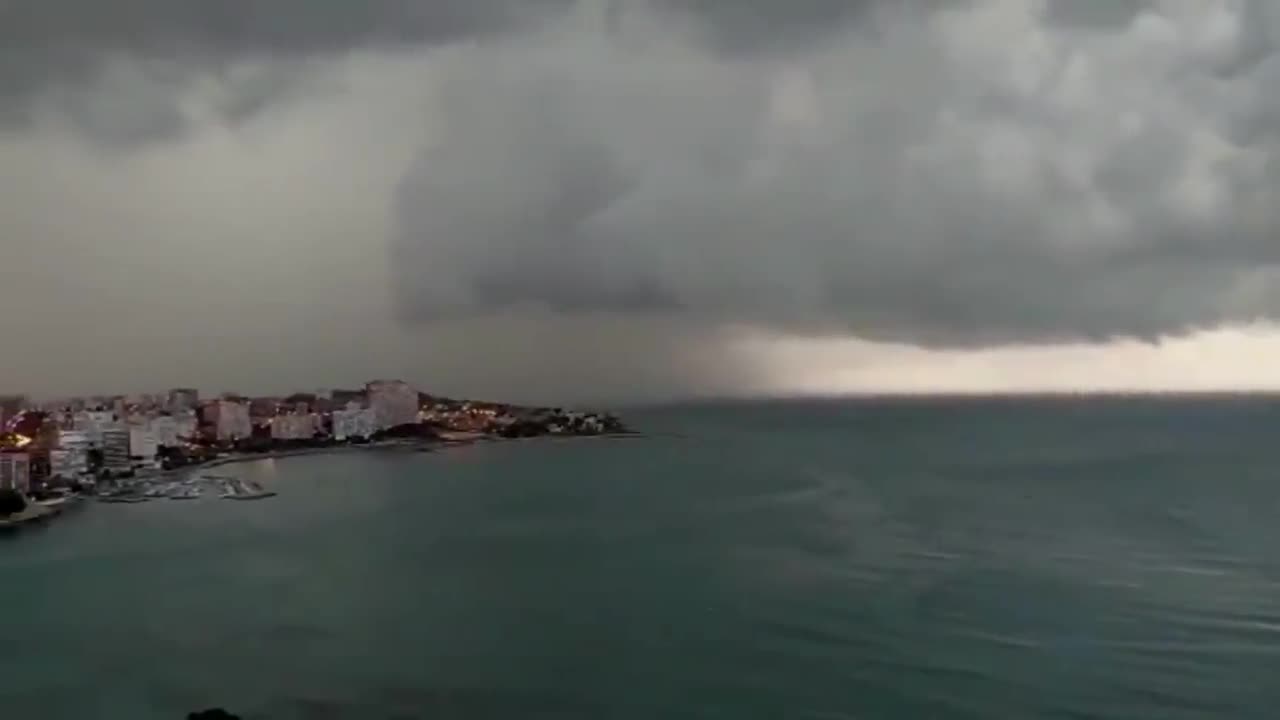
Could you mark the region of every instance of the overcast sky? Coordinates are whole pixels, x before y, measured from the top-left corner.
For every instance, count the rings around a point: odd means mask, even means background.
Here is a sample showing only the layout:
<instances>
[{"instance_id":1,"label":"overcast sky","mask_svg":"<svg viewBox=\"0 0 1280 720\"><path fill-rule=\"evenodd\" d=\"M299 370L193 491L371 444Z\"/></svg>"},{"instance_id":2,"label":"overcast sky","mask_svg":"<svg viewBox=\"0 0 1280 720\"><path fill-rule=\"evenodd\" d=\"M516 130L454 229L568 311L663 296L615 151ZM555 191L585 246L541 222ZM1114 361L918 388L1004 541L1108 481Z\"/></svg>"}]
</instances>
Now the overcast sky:
<instances>
[{"instance_id":1,"label":"overcast sky","mask_svg":"<svg viewBox=\"0 0 1280 720\"><path fill-rule=\"evenodd\" d=\"M5 351L0 389L41 395L159 389L177 384L258 392L352 384L374 376L401 376L434 391L565 402L672 398L695 393L1280 388L1280 139L1280 4L1267 0L230 0L0 0L0 335Z\"/></svg>"}]
</instances>

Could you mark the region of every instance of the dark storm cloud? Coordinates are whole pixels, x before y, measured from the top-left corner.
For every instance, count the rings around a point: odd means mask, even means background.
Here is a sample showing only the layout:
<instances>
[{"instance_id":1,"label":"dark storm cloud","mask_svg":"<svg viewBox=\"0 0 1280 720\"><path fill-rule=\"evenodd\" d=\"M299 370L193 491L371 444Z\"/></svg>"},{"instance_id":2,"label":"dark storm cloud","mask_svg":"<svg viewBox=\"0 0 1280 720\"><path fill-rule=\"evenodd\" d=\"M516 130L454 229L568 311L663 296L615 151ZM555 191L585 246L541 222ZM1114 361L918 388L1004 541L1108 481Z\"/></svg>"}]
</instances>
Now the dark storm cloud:
<instances>
[{"instance_id":1,"label":"dark storm cloud","mask_svg":"<svg viewBox=\"0 0 1280 720\"><path fill-rule=\"evenodd\" d=\"M76 70L99 54L118 53L176 57L190 53L215 58L253 54L284 54L336 52L367 45L432 44L516 27L549 9L564 9L572 0L363 0L359 3L342 0L122 0L107 3L90 0L8 0L0 6L0 44L9 60L24 60L28 63L4 64L11 82L45 73Z\"/></svg>"},{"instance_id":2,"label":"dark storm cloud","mask_svg":"<svg viewBox=\"0 0 1280 720\"><path fill-rule=\"evenodd\" d=\"M1072 26L1112 28L1122 27L1133 20L1141 10L1151 4L1151 0L1051 0L1047 4L1047 15L1049 20L1057 24Z\"/></svg>"},{"instance_id":3,"label":"dark storm cloud","mask_svg":"<svg viewBox=\"0 0 1280 720\"><path fill-rule=\"evenodd\" d=\"M7 0L0 4L0 97L12 98L94 74L103 60L116 56L166 63L169 71L185 63L213 64L266 58L316 56L365 48L408 48L434 45L524 27L583 3L574 0L241 0L115 0ZM836 28L887 0L793 0L783 3L766 0L655 0L666 11L683 14L732 47L770 46L778 41L803 38ZM592 0L606 16L623 5L616 0Z\"/></svg>"},{"instance_id":4,"label":"dark storm cloud","mask_svg":"<svg viewBox=\"0 0 1280 720\"><path fill-rule=\"evenodd\" d=\"M52 112L106 146L128 146L176 138L189 125L180 98L194 75L210 75L224 83L224 99L214 108L220 121L235 124L273 104L288 99L310 60L322 60L358 50L412 50L532 27L575 7L591 4L604 21L632 4L613 0L333 0L122 0L113 3L88 0L10 0L0 4L0 128L27 125L39 120L42 112ZM873 8L895 6L883 0L800 0L796 2L655 0L655 7L695 28L709 43L736 54L774 51L805 46L862 17ZM244 64L270 64L251 80L233 77ZM906 5L939 4L945 0L916 0Z\"/></svg>"},{"instance_id":5,"label":"dark storm cloud","mask_svg":"<svg viewBox=\"0 0 1280 720\"><path fill-rule=\"evenodd\" d=\"M968 0L789 0L785 2L774 0L654 0L654 6L660 11L680 14L695 24L712 47L734 53L752 53L803 49L840 33L877 11L909 12L957 5Z\"/></svg>"},{"instance_id":6,"label":"dark storm cloud","mask_svg":"<svg viewBox=\"0 0 1280 720\"><path fill-rule=\"evenodd\" d=\"M571 4L570 0L219 0L8 0L0 3L0 126L34 122L41 101L105 144L171 139L185 126L177 97L193 75L200 73L225 74L238 64L268 62L297 65L309 58L324 58L364 48L409 48L446 43L522 27ZM231 86L223 119L234 123L264 106L272 99L260 82ZM277 81L291 75L271 70Z\"/></svg>"},{"instance_id":7,"label":"dark storm cloud","mask_svg":"<svg viewBox=\"0 0 1280 720\"><path fill-rule=\"evenodd\" d=\"M1004 0L896 5L823 3L777 4L697 3L697 21L730 44L758 48L763 37L811 37L782 53L722 54L671 30L694 3L658 0L656 14L637 2L611 19L612 36L570 17L562 27L439 59L440 130L402 187L395 257L403 315L411 319L523 306L677 312L715 322L745 322L801 333L820 328L925 344L988 344L1157 336L1280 314L1280 209L1280 147L1273 132L1280 62L1269 44L1280 28L1280 11L1267 2L1182 4L1042 4ZM876 34L852 19L876 13Z\"/></svg>"}]
</instances>

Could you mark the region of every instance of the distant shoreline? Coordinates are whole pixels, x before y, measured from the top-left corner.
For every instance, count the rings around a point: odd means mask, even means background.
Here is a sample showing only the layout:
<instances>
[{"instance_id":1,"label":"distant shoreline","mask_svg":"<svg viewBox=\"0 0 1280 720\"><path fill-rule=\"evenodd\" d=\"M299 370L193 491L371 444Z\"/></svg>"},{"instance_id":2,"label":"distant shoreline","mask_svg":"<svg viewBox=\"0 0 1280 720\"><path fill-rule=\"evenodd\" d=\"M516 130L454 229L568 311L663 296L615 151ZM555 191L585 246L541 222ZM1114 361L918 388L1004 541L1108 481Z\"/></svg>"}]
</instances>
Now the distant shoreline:
<instances>
[{"instance_id":1,"label":"distant shoreline","mask_svg":"<svg viewBox=\"0 0 1280 720\"><path fill-rule=\"evenodd\" d=\"M628 431L613 433L587 434L551 434L535 436L510 438L482 433L456 433L438 438L411 442L397 441L386 443L304 448L232 455L213 459L205 462L162 471L158 474L136 478L140 480L149 481L170 478L188 473L196 473L218 467L262 460L282 459L312 455L364 452L410 452L421 453L450 448L492 443L510 443L519 441L548 440L566 441L592 439L637 439L645 437L641 432Z\"/></svg>"},{"instance_id":2,"label":"distant shoreline","mask_svg":"<svg viewBox=\"0 0 1280 720\"><path fill-rule=\"evenodd\" d=\"M609 433L589 434L553 434L519 437L506 437L482 433L452 433L427 440L395 441L358 445L342 445L323 447L312 447L253 453L236 454L215 458L208 461L132 478L128 485L148 485L183 478L190 479L215 468L256 461L282 459L312 455L365 452L432 452L443 449L484 444L498 444L533 440L575 441L587 439L640 439L648 436L635 430ZM43 523L61 515L66 506L30 502L24 512L0 520L0 531L9 531Z\"/></svg>"}]
</instances>

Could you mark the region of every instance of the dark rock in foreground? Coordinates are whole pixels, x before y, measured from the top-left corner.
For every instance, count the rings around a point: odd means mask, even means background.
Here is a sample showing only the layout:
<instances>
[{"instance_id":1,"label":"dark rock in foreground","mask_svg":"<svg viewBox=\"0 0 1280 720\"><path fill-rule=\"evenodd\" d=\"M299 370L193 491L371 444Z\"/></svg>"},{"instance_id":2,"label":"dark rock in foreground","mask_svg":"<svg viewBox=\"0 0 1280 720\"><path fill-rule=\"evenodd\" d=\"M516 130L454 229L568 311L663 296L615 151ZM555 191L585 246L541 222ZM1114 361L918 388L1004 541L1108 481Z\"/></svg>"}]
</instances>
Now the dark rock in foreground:
<instances>
[{"instance_id":1,"label":"dark rock in foreground","mask_svg":"<svg viewBox=\"0 0 1280 720\"><path fill-rule=\"evenodd\" d=\"M234 715L220 708L214 708L201 711L192 712L187 715L187 720L240 720L239 716Z\"/></svg>"}]
</instances>

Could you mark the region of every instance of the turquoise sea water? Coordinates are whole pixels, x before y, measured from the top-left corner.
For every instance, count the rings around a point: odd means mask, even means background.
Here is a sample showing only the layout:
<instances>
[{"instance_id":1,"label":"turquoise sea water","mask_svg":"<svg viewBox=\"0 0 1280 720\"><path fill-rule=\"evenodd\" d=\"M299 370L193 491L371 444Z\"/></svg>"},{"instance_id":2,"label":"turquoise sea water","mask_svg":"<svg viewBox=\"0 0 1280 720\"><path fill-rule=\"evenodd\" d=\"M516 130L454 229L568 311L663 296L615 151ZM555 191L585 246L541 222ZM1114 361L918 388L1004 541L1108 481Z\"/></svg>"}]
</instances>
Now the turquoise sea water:
<instances>
[{"instance_id":1,"label":"turquoise sea water","mask_svg":"<svg viewBox=\"0 0 1280 720\"><path fill-rule=\"evenodd\" d=\"M719 405L634 413L628 418L654 436L637 440L530 441L419 454L346 454L267 461L235 467L281 493L264 502L201 501L91 506L44 528L0 538L0 718L177 718L208 705L264 718L1275 718L1280 698L1280 401L1053 401L882 401Z\"/></svg>"}]
</instances>

